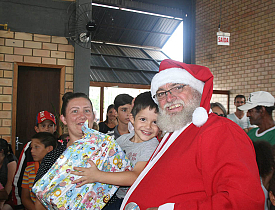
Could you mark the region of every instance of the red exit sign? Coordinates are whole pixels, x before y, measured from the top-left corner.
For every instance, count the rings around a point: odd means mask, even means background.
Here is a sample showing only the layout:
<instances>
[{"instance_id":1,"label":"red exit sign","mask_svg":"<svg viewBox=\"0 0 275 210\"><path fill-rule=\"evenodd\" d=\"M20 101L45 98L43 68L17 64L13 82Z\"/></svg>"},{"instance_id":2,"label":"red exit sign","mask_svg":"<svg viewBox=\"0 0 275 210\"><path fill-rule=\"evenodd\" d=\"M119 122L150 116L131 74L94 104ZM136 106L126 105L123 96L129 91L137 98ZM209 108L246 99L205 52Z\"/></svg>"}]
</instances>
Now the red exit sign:
<instances>
[{"instance_id":1,"label":"red exit sign","mask_svg":"<svg viewBox=\"0 0 275 210\"><path fill-rule=\"evenodd\" d=\"M217 32L217 44L220 45L225 45L229 46L230 40L230 33L221 32Z\"/></svg>"}]
</instances>

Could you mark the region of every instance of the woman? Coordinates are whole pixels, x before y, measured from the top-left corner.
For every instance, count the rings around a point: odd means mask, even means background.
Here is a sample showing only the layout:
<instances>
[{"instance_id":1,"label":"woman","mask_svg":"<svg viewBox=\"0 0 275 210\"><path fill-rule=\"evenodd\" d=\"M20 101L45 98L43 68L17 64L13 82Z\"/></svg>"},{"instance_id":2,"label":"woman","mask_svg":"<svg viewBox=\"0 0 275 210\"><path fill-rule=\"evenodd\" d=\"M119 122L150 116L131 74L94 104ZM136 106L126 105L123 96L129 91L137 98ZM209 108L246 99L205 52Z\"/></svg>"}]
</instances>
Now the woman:
<instances>
[{"instance_id":1,"label":"woman","mask_svg":"<svg viewBox=\"0 0 275 210\"><path fill-rule=\"evenodd\" d=\"M99 123L99 131L103 133L106 133L113 130L118 123L117 120L117 113L114 107L114 104L110 104L112 105L109 105L107 109L107 113L106 120L102 122Z\"/></svg>"},{"instance_id":2,"label":"woman","mask_svg":"<svg viewBox=\"0 0 275 210\"><path fill-rule=\"evenodd\" d=\"M11 206L13 206L11 198L12 183L16 169L17 165L17 159L14 155L12 151L11 147L6 140L1 138L0 141L0 182L9 196L8 200L4 201L1 201L0 205L0 209L4 210L13 209Z\"/></svg>"},{"instance_id":3,"label":"woman","mask_svg":"<svg viewBox=\"0 0 275 210\"><path fill-rule=\"evenodd\" d=\"M227 113L225 108L221 103L217 102L213 103L210 104L210 105L213 112L214 113L218 115L218 116L227 117Z\"/></svg>"},{"instance_id":4,"label":"woman","mask_svg":"<svg viewBox=\"0 0 275 210\"><path fill-rule=\"evenodd\" d=\"M82 138L83 134L82 129L81 129L85 121L88 120L89 124L91 128L94 120L94 116L92 103L86 94L82 93L76 93L68 92L62 98L63 102L61 112L60 120L67 126L69 135L69 141L61 141L61 144L54 150L48 153L45 157L41 163L36 176L35 182L40 179L43 175L47 173L47 172L59 157L66 149L67 147L72 145L75 141ZM36 202L35 205L36 209L45 209L40 202Z\"/></svg>"}]
</instances>

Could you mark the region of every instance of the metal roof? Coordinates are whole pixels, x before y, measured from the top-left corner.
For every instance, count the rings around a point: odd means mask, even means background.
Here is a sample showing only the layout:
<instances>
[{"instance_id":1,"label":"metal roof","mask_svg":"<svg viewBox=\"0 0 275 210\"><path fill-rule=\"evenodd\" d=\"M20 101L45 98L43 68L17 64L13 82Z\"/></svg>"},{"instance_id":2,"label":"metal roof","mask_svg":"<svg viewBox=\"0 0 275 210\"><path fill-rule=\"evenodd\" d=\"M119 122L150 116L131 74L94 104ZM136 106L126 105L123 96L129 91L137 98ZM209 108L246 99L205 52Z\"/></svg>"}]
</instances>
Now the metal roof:
<instances>
[{"instance_id":1,"label":"metal roof","mask_svg":"<svg viewBox=\"0 0 275 210\"><path fill-rule=\"evenodd\" d=\"M92 36L92 41L96 41L113 43L133 45L162 48L173 33L179 24L180 24L181 20L171 18L149 15L126 11L123 10L106 8L98 6L93 6L92 8L93 12L92 13L93 19L96 24L96 29Z\"/></svg>"},{"instance_id":2,"label":"metal roof","mask_svg":"<svg viewBox=\"0 0 275 210\"><path fill-rule=\"evenodd\" d=\"M162 60L169 58L161 50L180 23L181 20L169 17L151 15L134 12L126 11L119 9L114 9L98 6L93 6L92 9L93 10L92 15L96 24L96 28L91 37L92 42L91 49L91 62L90 75L91 81L98 82L120 83L135 84L149 85L153 77L158 71L159 65Z\"/></svg>"},{"instance_id":3,"label":"metal roof","mask_svg":"<svg viewBox=\"0 0 275 210\"><path fill-rule=\"evenodd\" d=\"M123 83L129 84L133 84L150 85L151 81L153 77L158 71L159 63L164 59L169 58L164 53L159 50L138 48L139 47L131 47L115 45L95 43L92 43L91 58L91 62L90 75L91 81L98 82Z\"/></svg>"}]
</instances>

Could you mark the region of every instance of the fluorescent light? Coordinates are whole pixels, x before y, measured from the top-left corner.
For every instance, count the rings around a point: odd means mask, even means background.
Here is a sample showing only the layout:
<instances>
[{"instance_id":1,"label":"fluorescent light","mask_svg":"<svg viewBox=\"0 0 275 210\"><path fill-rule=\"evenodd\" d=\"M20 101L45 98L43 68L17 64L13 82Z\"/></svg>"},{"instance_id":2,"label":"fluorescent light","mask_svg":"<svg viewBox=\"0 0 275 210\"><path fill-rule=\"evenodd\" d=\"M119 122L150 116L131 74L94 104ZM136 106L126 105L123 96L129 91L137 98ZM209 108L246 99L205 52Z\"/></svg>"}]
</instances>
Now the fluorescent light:
<instances>
[{"instance_id":1,"label":"fluorescent light","mask_svg":"<svg viewBox=\"0 0 275 210\"><path fill-rule=\"evenodd\" d=\"M179 20L181 21L184 19L171 16L165 15L164 15L153 13L147 12L136 10L124 8L122 8L114 6L105 5L96 3L92 3L93 6L106 7L104 8L116 9L118 10L119 9L123 11L133 12L143 14L154 16L162 17L166 18Z\"/></svg>"},{"instance_id":2,"label":"fluorescent light","mask_svg":"<svg viewBox=\"0 0 275 210\"><path fill-rule=\"evenodd\" d=\"M94 3L92 3L93 6L97 6L102 7L114 9L121 9L119 7L107 5L100 4Z\"/></svg>"}]
</instances>

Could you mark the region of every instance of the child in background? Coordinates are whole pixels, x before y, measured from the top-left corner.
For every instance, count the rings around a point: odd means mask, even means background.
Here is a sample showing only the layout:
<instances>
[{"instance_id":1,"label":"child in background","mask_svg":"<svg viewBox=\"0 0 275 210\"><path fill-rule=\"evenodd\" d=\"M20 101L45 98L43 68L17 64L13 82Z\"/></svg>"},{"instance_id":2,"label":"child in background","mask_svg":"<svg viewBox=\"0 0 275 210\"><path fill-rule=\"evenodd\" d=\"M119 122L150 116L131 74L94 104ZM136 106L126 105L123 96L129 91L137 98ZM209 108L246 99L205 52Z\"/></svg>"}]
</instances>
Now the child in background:
<instances>
[{"instance_id":1,"label":"child in background","mask_svg":"<svg viewBox=\"0 0 275 210\"><path fill-rule=\"evenodd\" d=\"M17 165L17 159L13 153L11 146L5 139L0 138L0 182L3 186L8 195L9 195L7 200L1 201L0 205L0 209L3 210L8 210L13 209L12 196L11 192L12 188L12 183L16 169Z\"/></svg>"},{"instance_id":2,"label":"child in background","mask_svg":"<svg viewBox=\"0 0 275 210\"><path fill-rule=\"evenodd\" d=\"M129 116L131 112L132 108L132 102L134 98L131 96L127 94L121 94L117 95L114 101L114 107L117 113L117 115L118 125L111 131L107 133L108 135L113 136L114 136L114 139L116 139L122 135L125 134L129 133L128 126L129 121Z\"/></svg>"},{"instance_id":3,"label":"child in background","mask_svg":"<svg viewBox=\"0 0 275 210\"><path fill-rule=\"evenodd\" d=\"M36 198L33 192L32 193L32 188L37 171L39 167L40 162L41 162L46 154L56 148L57 142L57 141L54 135L50 133L46 132L39 132L32 137L31 144L31 152L34 162L28 166L26 168L23 176L22 187L22 195L21 195L23 206L24 204L25 209L30 210L36 209L34 203Z\"/></svg>"},{"instance_id":4,"label":"child in background","mask_svg":"<svg viewBox=\"0 0 275 210\"><path fill-rule=\"evenodd\" d=\"M266 198L265 203L265 210L268 210L268 191L270 183L270 181L273 175L274 171L274 156L272 146L270 143L264 140L260 140L253 142L253 144L255 149L257 165L258 165L259 173L261 180L261 185Z\"/></svg>"},{"instance_id":5,"label":"child in background","mask_svg":"<svg viewBox=\"0 0 275 210\"><path fill-rule=\"evenodd\" d=\"M31 154L31 150L30 146L31 142L30 140L24 147L20 155L16 171L13 182L13 202L16 206L16 209L24 209L24 206L22 205L21 198L21 192L22 188L21 188L23 176L26 167L34 162ZM55 116L51 113L47 111L42 111L37 114L36 119L36 125L33 129L37 132L35 133L44 132L48 132L52 134L56 131L56 121Z\"/></svg>"},{"instance_id":6,"label":"child in background","mask_svg":"<svg viewBox=\"0 0 275 210\"><path fill-rule=\"evenodd\" d=\"M86 168L75 167L75 171L71 174L82 176L81 178L72 182L73 183L78 183L78 187L88 183L98 182L121 186L131 186L144 168L159 143L156 137L158 133L159 129L156 124L158 109L157 104L152 100L150 91L138 95L134 102L134 106L130 115L129 118L134 127L134 132L123 135L116 139L117 142L130 160L133 167L133 171L115 172L107 172L99 171L93 161L88 161L92 167ZM103 209L106 210L116 210L120 209L122 201L129 187L120 187L115 195L111 199Z\"/></svg>"}]
</instances>

